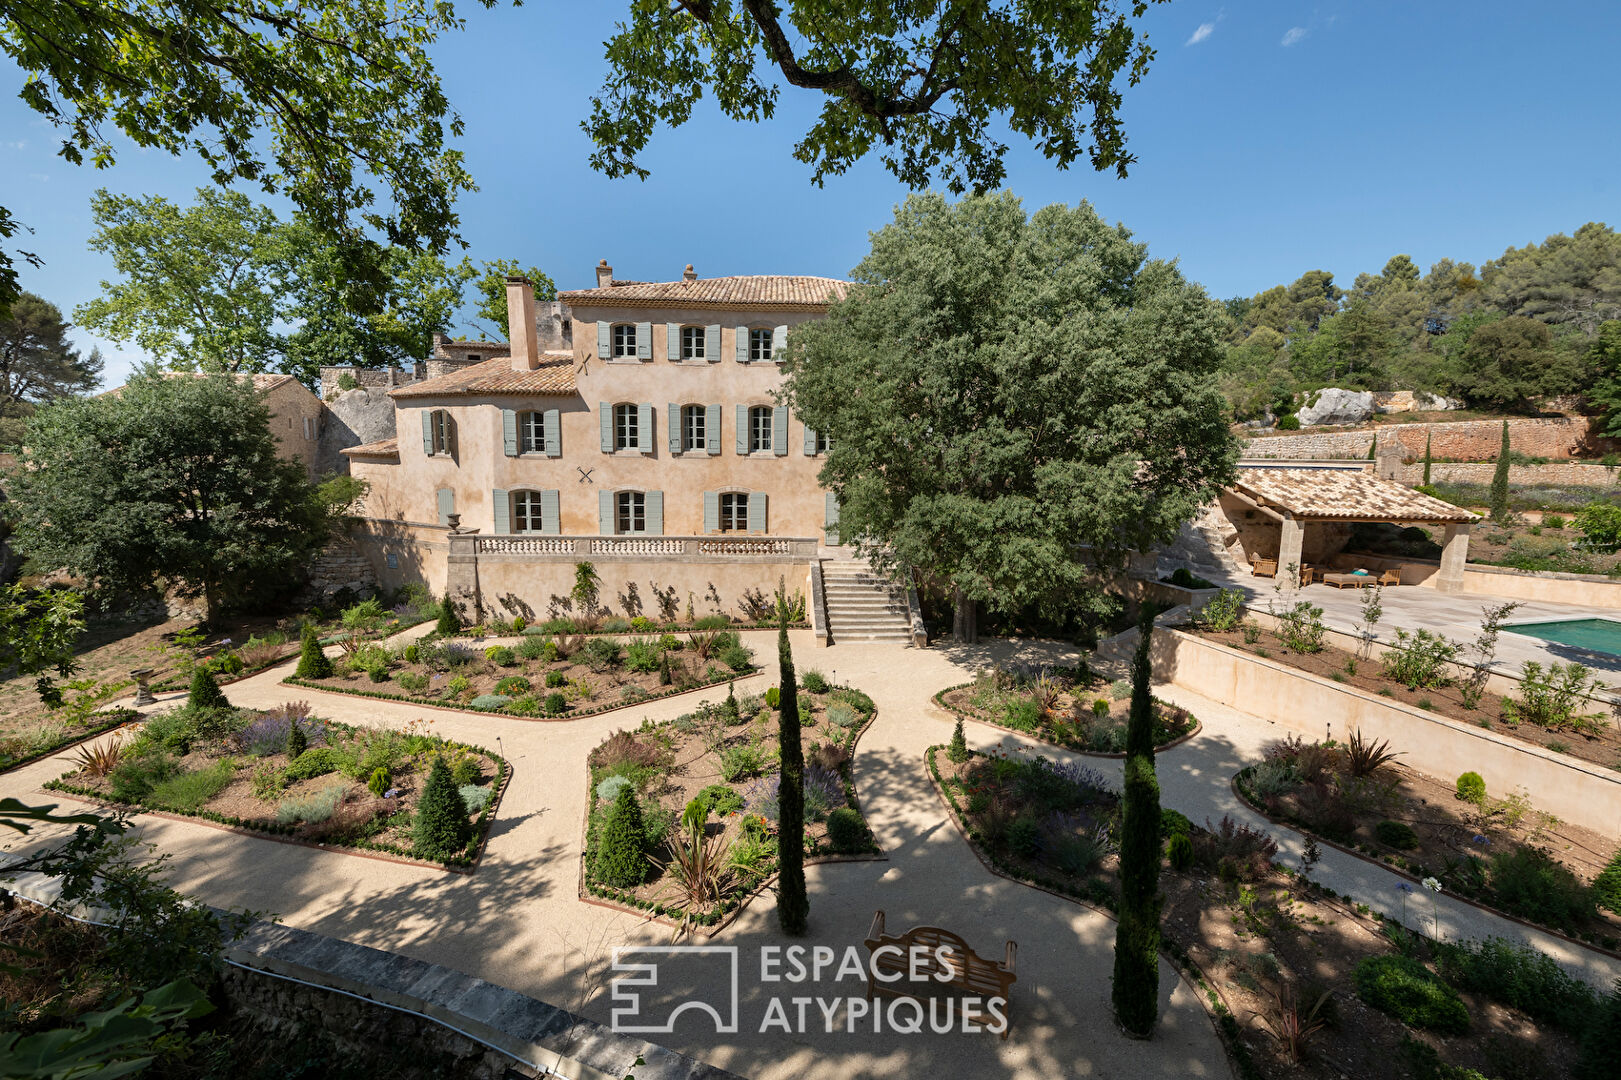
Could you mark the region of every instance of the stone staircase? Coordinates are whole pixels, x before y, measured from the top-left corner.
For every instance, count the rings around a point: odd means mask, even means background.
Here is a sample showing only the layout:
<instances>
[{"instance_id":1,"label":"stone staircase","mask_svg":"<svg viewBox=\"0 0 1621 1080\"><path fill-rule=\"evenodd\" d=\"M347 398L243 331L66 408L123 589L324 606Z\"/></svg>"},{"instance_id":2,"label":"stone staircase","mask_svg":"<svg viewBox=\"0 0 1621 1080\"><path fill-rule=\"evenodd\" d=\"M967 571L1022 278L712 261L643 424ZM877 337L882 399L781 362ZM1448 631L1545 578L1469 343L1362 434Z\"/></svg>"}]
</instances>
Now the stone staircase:
<instances>
[{"instance_id":1,"label":"stone staircase","mask_svg":"<svg viewBox=\"0 0 1621 1080\"><path fill-rule=\"evenodd\" d=\"M912 639L907 593L904 587L875 573L863 561L823 560L822 569L830 640L834 644L859 641L910 643Z\"/></svg>"}]
</instances>

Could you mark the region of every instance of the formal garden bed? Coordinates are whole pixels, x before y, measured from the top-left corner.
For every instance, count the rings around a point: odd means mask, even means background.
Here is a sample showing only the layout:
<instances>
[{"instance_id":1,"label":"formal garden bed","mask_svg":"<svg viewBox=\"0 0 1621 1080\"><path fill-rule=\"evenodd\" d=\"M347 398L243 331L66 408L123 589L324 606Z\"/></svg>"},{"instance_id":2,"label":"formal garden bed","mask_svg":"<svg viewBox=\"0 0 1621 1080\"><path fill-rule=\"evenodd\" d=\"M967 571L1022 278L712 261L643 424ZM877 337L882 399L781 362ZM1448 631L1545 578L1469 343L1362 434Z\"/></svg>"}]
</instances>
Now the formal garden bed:
<instances>
[{"instance_id":1,"label":"formal garden bed","mask_svg":"<svg viewBox=\"0 0 1621 1080\"><path fill-rule=\"evenodd\" d=\"M580 717L722 683L756 671L752 650L742 644L735 630L705 630L678 636L671 633L625 638L571 634L529 635L476 648L454 637L431 637L390 648L382 643L347 643L343 657L325 661L302 657L297 671L283 682L287 684L435 706L461 708L534 718L569 718Z\"/></svg>"},{"instance_id":2,"label":"formal garden bed","mask_svg":"<svg viewBox=\"0 0 1621 1080\"><path fill-rule=\"evenodd\" d=\"M475 637L503 637L522 634L568 635L684 633L694 631L759 629L775 631L780 629L776 595L760 589L744 589L736 603L740 618L721 613L721 599L713 590L701 600L712 612L698 615L698 598L689 593L684 606L674 587L662 589L650 582L651 604L644 600L634 582L614 598L625 615L614 615L603 601L600 579L591 561L575 563L575 585L567 596L553 596L548 616L543 620L524 605L504 618L491 612L478 612L473 622L460 628L459 634ZM809 627L806 595L801 589L785 596L790 628Z\"/></svg>"},{"instance_id":3,"label":"formal garden bed","mask_svg":"<svg viewBox=\"0 0 1621 1080\"><path fill-rule=\"evenodd\" d=\"M351 726L313 716L308 703L291 703L265 711L192 703L151 717L131 739L115 736L81 748L75 768L45 787L114 805L174 814L304 843L375 851L459 868L474 865L508 775L506 761L489 751L429 734L430 721L416 721L402 730Z\"/></svg>"},{"instance_id":4,"label":"formal garden bed","mask_svg":"<svg viewBox=\"0 0 1621 1080\"><path fill-rule=\"evenodd\" d=\"M591 752L582 867L582 896L648 913L681 926L716 932L768 882L777 869L780 691L773 686L761 694L729 694L672 720L614 734ZM872 699L855 688L831 686L817 671L807 670L797 696L805 764L805 849L808 862L880 855L860 810L851 776L856 741L876 715Z\"/></svg>"},{"instance_id":5,"label":"formal garden bed","mask_svg":"<svg viewBox=\"0 0 1621 1080\"><path fill-rule=\"evenodd\" d=\"M1123 756L1131 686L1123 680L1110 684L1082 668L1039 668L999 666L979 673L975 680L937 692L934 701L949 711L989 725L1027 735L1078 752L1115 757ZM1196 734L1200 724L1186 709L1155 699L1155 748L1164 749Z\"/></svg>"},{"instance_id":6,"label":"formal garden bed","mask_svg":"<svg viewBox=\"0 0 1621 1080\"><path fill-rule=\"evenodd\" d=\"M1295 608L1275 630L1245 622L1222 630L1195 623L1188 631L1204 638L1338 683L1609 768L1621 768L1621 728L1602 702L1590 701L1587 696L1599 692L1598 681L1581 664L1526 664L1522 671L1522 690L1515 696L1501 696L1457 675L1454 665L1472 660L1470 646L1442 639L1426 630L1398 631L1395 647L1380 657L1359 655L1325 643L1320 610L1300 600L1317 615Z\"/></svg>"},{"instance_id":7,"label":"formal garden bed","mask_svg":"<svg viewBox=\"0 0 1621 1080\"><path fill-rule=\"evenodd\" d=\"M1200 829L1172 810L1162 812L1163 947L1207 996L1239 1075L1247 1080L1403 1076L1421 1080L1525 1080L1570 1075L1579 1062L1608 1064L1621 1049L1621 992L1604 997L1531 951L1496 941L1470 946L1435 944L1275 863L1278 847L1268 836L1227 819ZM980 754L934 746L926 752L930 776L979 859L1001 876L1110 910L1116 907L1118 870L1114 845L1119 797L1092 770L997 754ZM1592 1046L1578 1046L1589 1029Z\"/></svg>"},{"instance_id":8,"label":"formal garden bed","mask_svg":"<svg viewBox=\"0 0 1621 1080\"><path fill-rule=\"evenodd\" d=\"M1611 951L1621 948L1621 854L1614 838L1565 823L1532 807L1521 794L1489 792L1479 774L1467 772L1449 784L1400 765L1389 743L1365 741L1355 733L1346 745L1288 739L1269 747L1264 761L1240 770L1234 783L1239 793L1256 811L1387 864L1417 879L1434 878L1446 892Z\"/></svg>"}]
</instances>

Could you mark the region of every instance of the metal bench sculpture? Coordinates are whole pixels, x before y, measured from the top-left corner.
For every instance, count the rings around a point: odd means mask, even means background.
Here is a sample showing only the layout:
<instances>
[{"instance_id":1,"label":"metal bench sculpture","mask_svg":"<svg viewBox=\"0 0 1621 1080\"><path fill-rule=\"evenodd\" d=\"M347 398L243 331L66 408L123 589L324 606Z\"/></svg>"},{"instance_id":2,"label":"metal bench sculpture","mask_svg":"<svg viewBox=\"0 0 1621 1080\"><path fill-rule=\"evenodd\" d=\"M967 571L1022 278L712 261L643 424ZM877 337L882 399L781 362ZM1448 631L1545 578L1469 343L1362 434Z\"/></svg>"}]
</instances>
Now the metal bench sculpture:
<instances>
[{"instance_id":1,"label":"metal bench sculpture","mask_svg":"<svg viewBox=\"0 0 1621 1080\"><path fill-rule=\"evenodd\" d=\"M1016 942L1007 941L1004 960L997 963L977 955L960 936L937 926L916 926L899 935L885 933L885 913L878 909L865 945L870 954L867 975L869 1001L876 1001L878 995L895 998L976 996L985 1000L1000 999L1005 1015L1015 974ZM1001 1038L1005 1040L1011 1027L1010 1015L1002 1024Z\"/></svg>"}]
</instances>

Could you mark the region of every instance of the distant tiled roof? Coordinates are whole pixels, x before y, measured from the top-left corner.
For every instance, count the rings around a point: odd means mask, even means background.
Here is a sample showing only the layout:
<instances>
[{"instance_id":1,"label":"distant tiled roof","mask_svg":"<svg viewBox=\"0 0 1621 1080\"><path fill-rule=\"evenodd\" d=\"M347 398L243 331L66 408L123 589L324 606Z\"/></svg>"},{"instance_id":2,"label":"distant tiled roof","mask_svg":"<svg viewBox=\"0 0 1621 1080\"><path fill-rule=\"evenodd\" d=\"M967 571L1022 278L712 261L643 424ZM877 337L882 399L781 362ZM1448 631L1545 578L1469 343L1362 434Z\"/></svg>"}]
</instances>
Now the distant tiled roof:
<instances>
[{"instance_id":1,"label":"distant tiled roof","mask_svg":"<svg viewBox=\"0 0 1621 1080\"><path fill-rule=\"evenodd\" d=\"M647 283L635 282L616 282L608 286L560 293L558 299L572 306L732 307L737 306L820 310L846 294L850 283L839 279L807 276L759 275Z\"/></svg>"},{"instance_id":2,"label":"distant tiled roof","mask_svg":"<svg viewBox=\"0 0 1621 1080\"><path fill-rule=\"evenodd\" d=\"M353 456L398 456L398 438L390 438L371 443L359 445L342 449L340 453Z\"/></svg>"},{"instance_id":3,"label":"distant tiled roof","mask_svg":"<svg viewBox=\"0 0 1621 1080\"><path fill-rule=\"evenodd\" d=\"M238 373L236 378L250 380L256 389L265 392L289 382L296 381L293 376L283 373ZM166 378L183 377L181 376L201 378L210 373L202 372L187 372L167 371L162 373ZM110 396L118 394L125 388L121 385L110 389L97 396Z\"/></svg>"},{"instance_id":4,"label":"distant tiled roof","mask_svg":"<svg viewBox=\"0 0 1621 1080\"><path fill-rule=\"evenodd\" d=\"M505 341L496 341L465 339L456 339L443 342L445 346L481 348L482 349L509 349L509 343Z\"/></svg>"},{"instance_id":5,"label":"distant tiled roof","mask_svg":"<svg viewBox=\"0 0 1621 1080\"><path fill-rule=\"evenodd\" d=\"M567 395L575 392L576 384L572 352L547 352L542 354L539 368L532 370L514 371L509 357L503 356L467 366L434 378L400 387L389 392L393 398L493 395L531 396L538 395Z\"/></svg>"},{"instance_id":6,"label":"distant tiled roof","mask_svg":"<svg viewBox=\"0 0 1621 1080\"><path fill-rule=\"evenodd\" d=\"M1287 512L1300 519L1331 520L1366 520L1392 522L1474 522L1476 514L1365 471L1338 468L1280 467L1241 467L1234 489L1261 505Z\"/></svg>"}]
</instances>

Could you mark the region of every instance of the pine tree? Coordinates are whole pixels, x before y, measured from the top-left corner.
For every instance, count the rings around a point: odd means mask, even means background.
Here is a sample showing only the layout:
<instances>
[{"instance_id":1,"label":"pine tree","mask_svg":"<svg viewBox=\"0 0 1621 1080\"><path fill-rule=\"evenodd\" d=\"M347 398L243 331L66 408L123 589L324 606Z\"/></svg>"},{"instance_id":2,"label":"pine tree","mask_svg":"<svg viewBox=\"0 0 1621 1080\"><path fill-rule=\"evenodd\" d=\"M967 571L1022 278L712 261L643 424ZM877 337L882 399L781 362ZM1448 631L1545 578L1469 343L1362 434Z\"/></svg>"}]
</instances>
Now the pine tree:
<instances>
[{"instance_id":1,"label":"pine tree","mask_svg":"<svg viewBox=\"0 0 1621 1080\"><path fill-rule=\"evenodd\" d=\"M1132 666L1132 699L1128 723L1119 858L1121 888L1111 997L1118 1021L1129 1036L1149 1038L1157 1021L1161 898L1157 887L1160 864L1160 803L1154 760L1150 650L1154 613L1146 604L1139 626L1140 637Z\"/></svg>"},{"instance_id":2,"label":"pine tree","mask_svg":"<svg viewBox=\"0 0 1621 1080\"><path fill-rule=\"evenodd\" d=\"M294 673L297 678L318 679L331 677L334 673L332 662L325 654L320 644L317 632L312 624L305 624L301 636L300 657Z\"/></svg>"},{"instance_id":3,"label":"pine tree","mask_svg":"<svg viewBox=\"0 0 1621 1080\"><path fill-rule=\"evenodd\" d=\"M1426 433L1426 445L1423 463L1423 470L1422 481L1423 485L1427 487L1431 484L1431 476L1432 456L1431 451L1432 441L1432 437L1431 433Z\"/></svg>"},{"instance_id":4,"label":"pine tree","mask_svg":"<svg viewBox=\"0 0 1621 1080\"><path fill-rule=\"evenodd\" d=\"M231 707L229 702L219 687L212 674L206 667L199 665L194 671L188 695L188 707L195 709L227 709Z\"/></svg>"},{"instance_id":5,"label":"pine tree","mask_svg":"<svg viewBox=\"0 0 1621 1080\"><path fill-rule=\"evenodd\" d=\"M440 612L435 629L435 633L442 636L452 636L458 633L461 628L455 601L447 595L440 603Z\"/></svg>"},{"instance_id":6,"label":"pine tree","mask_svg":"<svg viewBox=\"0 0 1621 1080\"><path fill-rule=\"evenodd\" d=\"M626 788L619 793L608 811L607 819L601 830L592 867L593 876L600 883L618 888L632 888L644 883L649 863L644 853L645 828L638 798L633 788Z\"/></svg>"},{"instance_id":7,"label":"pine tree","mask_svg":"<svg viewBox=\"0 0 1621 1080\"><path fill-rule=\"evenodd\" d=\"M962 718L958 716L948 750L948 757L951 762L961 764L969 760L970 754L966 744Z\"/></svg>"},{"instance_id":8,"label":"pine tree","mask_svg":"<svg viewBox=\"0 0 1621 1080\"><path fill-rule=\"evenodd\" d=\"M1505 420L1502 426L1501 446L1490 489L1490 517L1492 521L1501 523L1509 521L1508 493L1510 446L1509 423Z\"/></svg>"},{"instance_id":9,"label":"pine tree","mask_svg":"<svg viewBox=\"0 0 1621 1080\"><path fill-rule=\"evenodd\" d=\"M465 803L442 756L436 756L417 804L412 832L414 852L418 857L438 861L445 861L461 853L466 847L471 837L471 828Z\"/></svg>"},{"instance_id":10,"label":"pine tree","mask_svg":"<svg viewBox=\"0 0 1621 1080\"><path fill-rule=\"evenodd\" d=\"M789 936L802 936L807 932L809 903L804 873L804 798L803 783L804 765L800 718L797 700L797 682L788 635L788 613L785 595L778 593L780 714L779 719L779 755L780 759L778 852L779 872L778 918L782 931Z\"/></svg>"}]
</instances>

